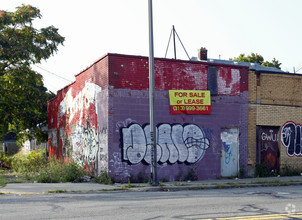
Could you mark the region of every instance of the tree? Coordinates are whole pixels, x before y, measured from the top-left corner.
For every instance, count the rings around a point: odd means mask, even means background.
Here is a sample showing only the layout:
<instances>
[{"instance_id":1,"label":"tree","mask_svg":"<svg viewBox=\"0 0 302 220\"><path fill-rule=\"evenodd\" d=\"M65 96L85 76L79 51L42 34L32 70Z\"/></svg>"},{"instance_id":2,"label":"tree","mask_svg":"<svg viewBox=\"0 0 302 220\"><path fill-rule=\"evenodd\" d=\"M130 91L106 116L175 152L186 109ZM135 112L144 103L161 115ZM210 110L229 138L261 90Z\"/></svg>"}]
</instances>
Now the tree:
<instances>
[{"instance_id":1,"label":"tree","mask_svg":"<svg viewBox=\"0 0 302 220\"><path fill-rule=\"evenodd\" d=\"M23 5L14 12L0 11L0 105L0 140L8 132L16 132L19 142L25 137L31 138L34 136L40 140L47 138L47 135L40 129L47 124L47 101L55 95L47 91L43 84L43 76L31 69L30 65L35 64L47 59L57 51L59 45L63 45L64 37L58 34L58 29L52 26L40 29L35 29L32 25L32 21L37 18L41 18L40 10L30 5Z\"/></svg>"},{"instance_id":2,"label":"tree","mask_svg":"<svg viewBox=\"0 0 302 220\"><path fill-rule=\"evenodd\" d=\"M271 62L267 61L264 61L264 57L256 53L251 53L251 55L245 56L245 54L240 54L239 56L229 60L232 60L242 62L247 62L260 64L260 65L268 67L274 67L280 69L282 68L280 67L282 63L278 63L280 62L274 58L273 59Z\"/></svg>"}]
</instances>

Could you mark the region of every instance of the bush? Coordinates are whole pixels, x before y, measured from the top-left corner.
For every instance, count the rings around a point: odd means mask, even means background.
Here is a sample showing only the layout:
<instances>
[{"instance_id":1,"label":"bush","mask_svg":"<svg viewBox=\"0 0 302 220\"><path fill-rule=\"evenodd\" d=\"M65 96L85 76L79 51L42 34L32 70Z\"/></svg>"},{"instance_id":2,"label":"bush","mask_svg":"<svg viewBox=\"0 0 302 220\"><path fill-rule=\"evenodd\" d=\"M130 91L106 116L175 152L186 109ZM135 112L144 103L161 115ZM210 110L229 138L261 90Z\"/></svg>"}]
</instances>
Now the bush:
<instances>
[{"instance_id":1,"label":"bush","mask_svg":"<svg viewBox=\"0 0 302 220\"><path fill-rule=\"evenodd\" d=\"M48 160L47 164L40 169L38 174L37 177L37 181L40 183L56 183L61 182L61 178L63 173L63 166L64 162L54 157L49 157Z\"/></svg>"},{"instance_id":2,"label":"bush","mask_svg":"<svg viewBox=\"0 0 302 220\"><path fill-rule=\"evenodd\" d=\"M277 176L278 174L279 173L274 170L270 170L266 165L261 163L262 164L256 164L255 169L255 177L266 177Z\"/></svg>"},{"instance_id":3,"label":"bush","mask_svg":"<svg viewBox=\"0 0 302 220\"><path fill-rule=\"evenodd\" d=\"M32 151L28 154L27 155L23 155L23 153L21 151L12 157L12 161L11 164L13 171L14 171L21 174L29 175L33 175L37 172L46 164L46 160L44 156L46 151L42 150L37 152L36 151Z\"/></svg>"},{"instance_id":4,"label":"bush","mask_svg":"<svg viewBox=\"0 0 302 220\"><path fill-rule=\"evenodd\" d=\"M65 162L62 160L58 159L54 157L50 157L46 166L43 167L40 171L37 177L37 181L41 183L51 183L66 182L70 182L79 181L83 178L84 174L84 172L79 166L79 165L72 161Z\"/></svg>"},{"instance_id":5,"label":"bush","mask_svg":"<svg viewBox=\"0 0 302 220\"><path fill-rule=\"evenodd\" d=\"M144 172L145 171L140 171L137 176L137 182L140 183L147 183L151 180L149 180L149 175Z\"/></svg>"},{"instance_id":6,"label":"bush","mask_svg":"<svg viewBox=\"0 0 302 220\"><path fill-rule=\"evenodd\" d=\"M80 181L84 176L84 172L80 167L80 166L73 161L69 161L69 162L64 164L63 169L62 182L69 182Z\"/></svg>"},{"instance_id":7,"label":"bush","mask_svg":"<svg viewBox=\"0 0 302 220\"><path fill-rule=\"evenodd\" d=\"M42 150L37 152L33 151L26 155L23 155L21 151L18 154L14 155L11 162L13 171L19 174L24 175L26 179L31 180L35 179L41 183L48 183L69 182L80 181L83 177L85 173L81 167L73 161L71 160L67 162L61 159L54 157L49 157L47 161L44 156L46 151Z\"/></svg>"},{"instance_id":8,"label":"bush","mask_svg":"<svg viewBox=\"0 0 302 220\"><path fill-rule=\"evenodd\" d=\"M0 152L0 167L5 168L9 168L11 167L12 157L7 156L6 154L1 151Z\"/></svg>"},{"instance_id":9,"label":"bush","mask_svg":"<svg viewBox=\"0 0 302 220\"><path fill-rule=\"evenodd\" d=\"M113 180L108 176L107 172L103 171L102 171L99 176L95 177L94 180L95 182L103 184L113 184Z\"/></svg>"},{"instance_id":10,"label":"bush","mask_svg":"<svg viewBox=\"0 0 302 220\"><path fill-rule=\"evenodd\" d=\"M192 168L188 171L187 175L185 175L184 180L186 181L190 181L188 180L193 181L199 180L198 179L198 178L196 173Z\"/></svg>"},{"instance_id":11,"label":"bush","mask_svg":"<svg viewBox=\"0 0 302 220\"><path fill-rule=\"evenodd\" d=\"M301 172L297 169L290 166L286 164L284 168L282 170L281 175L284 176L295 176L300 175Z\"/></svg>"}]
</instances>

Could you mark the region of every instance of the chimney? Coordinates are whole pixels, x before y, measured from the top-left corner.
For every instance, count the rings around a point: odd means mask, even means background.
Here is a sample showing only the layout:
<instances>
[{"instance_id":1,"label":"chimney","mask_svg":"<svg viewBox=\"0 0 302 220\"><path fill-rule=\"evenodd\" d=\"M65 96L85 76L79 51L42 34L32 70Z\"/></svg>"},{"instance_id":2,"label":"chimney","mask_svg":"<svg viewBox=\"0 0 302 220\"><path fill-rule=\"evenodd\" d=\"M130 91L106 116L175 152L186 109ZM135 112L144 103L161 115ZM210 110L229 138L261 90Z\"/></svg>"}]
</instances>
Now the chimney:
<instances>
[{"instance_id":1,"label":"chimney","mask_svg":"<svg viewBox=\"0 0 302 220\"><path fill-rule=\"evenodd\" d=\"M201 47L198 51L198 56L199 60L207 60L207 49L205 47Z\"/></svg>"}]
</instances>

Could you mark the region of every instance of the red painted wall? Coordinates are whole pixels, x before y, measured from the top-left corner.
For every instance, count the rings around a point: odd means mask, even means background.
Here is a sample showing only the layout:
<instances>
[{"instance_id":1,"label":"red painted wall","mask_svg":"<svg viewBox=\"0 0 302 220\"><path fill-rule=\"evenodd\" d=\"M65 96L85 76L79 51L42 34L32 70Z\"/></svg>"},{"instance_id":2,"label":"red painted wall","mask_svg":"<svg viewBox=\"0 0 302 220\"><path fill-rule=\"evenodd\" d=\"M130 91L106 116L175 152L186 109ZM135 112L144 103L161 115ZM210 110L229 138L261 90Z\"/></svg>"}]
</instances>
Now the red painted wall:
<instances>
[{"instance_id":1,"label":"red painted wall","mask_svg":"<svg viewBox=\"0 0 302 220\"><path fill-rule=\"evenodd\" d=\"M247 91L248 83L247 73L249 68L243 67L222 65L209 63L167 59L160 59L158 58L154 60L155 69L154 67L155 75L155 90L173 90L186 88L188 90L207 90L207 69L208 65L213 65L217 66L217 73L219 93L221 95L239 95L240 92ZM109 54L110 57L109 62L109 84L113 86L117 89L122 88L128 88L134 90L144 90L149 88L149 66L147 57L132 56L115 54Z\"/></svg>"}]
</instances>

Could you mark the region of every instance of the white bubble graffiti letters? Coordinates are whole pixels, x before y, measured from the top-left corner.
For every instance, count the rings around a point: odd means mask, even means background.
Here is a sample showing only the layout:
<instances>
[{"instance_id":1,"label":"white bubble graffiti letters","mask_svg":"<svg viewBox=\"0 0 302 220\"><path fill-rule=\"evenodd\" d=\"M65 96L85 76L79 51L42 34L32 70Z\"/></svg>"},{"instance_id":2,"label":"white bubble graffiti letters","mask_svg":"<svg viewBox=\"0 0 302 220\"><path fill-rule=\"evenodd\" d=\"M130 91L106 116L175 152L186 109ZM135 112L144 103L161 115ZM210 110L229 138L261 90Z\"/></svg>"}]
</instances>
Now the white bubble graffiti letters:
<instances>
[{"instance_id":1,"label":"white bubble graffiti letters","mask_svg":"<svg viewBox=\"0 0 302 220\"><path fill-rule=\"evenodd\" d=\"M163 163L168 162L172 164L178 162L196 163L202 159L205 153L206 149L210 146L209 139L205 137L204 131L197 126L198 125L191 124L183 126L178 124L176 125L162 124L156 129L157 139L157 161ZM123 152L123 159L131 164L135 164L139 163L143 160L150 165L150 126L148 125L143 128L138 124L133 124L126 128L122 128Z\"/></svg>"}]
</instances>

